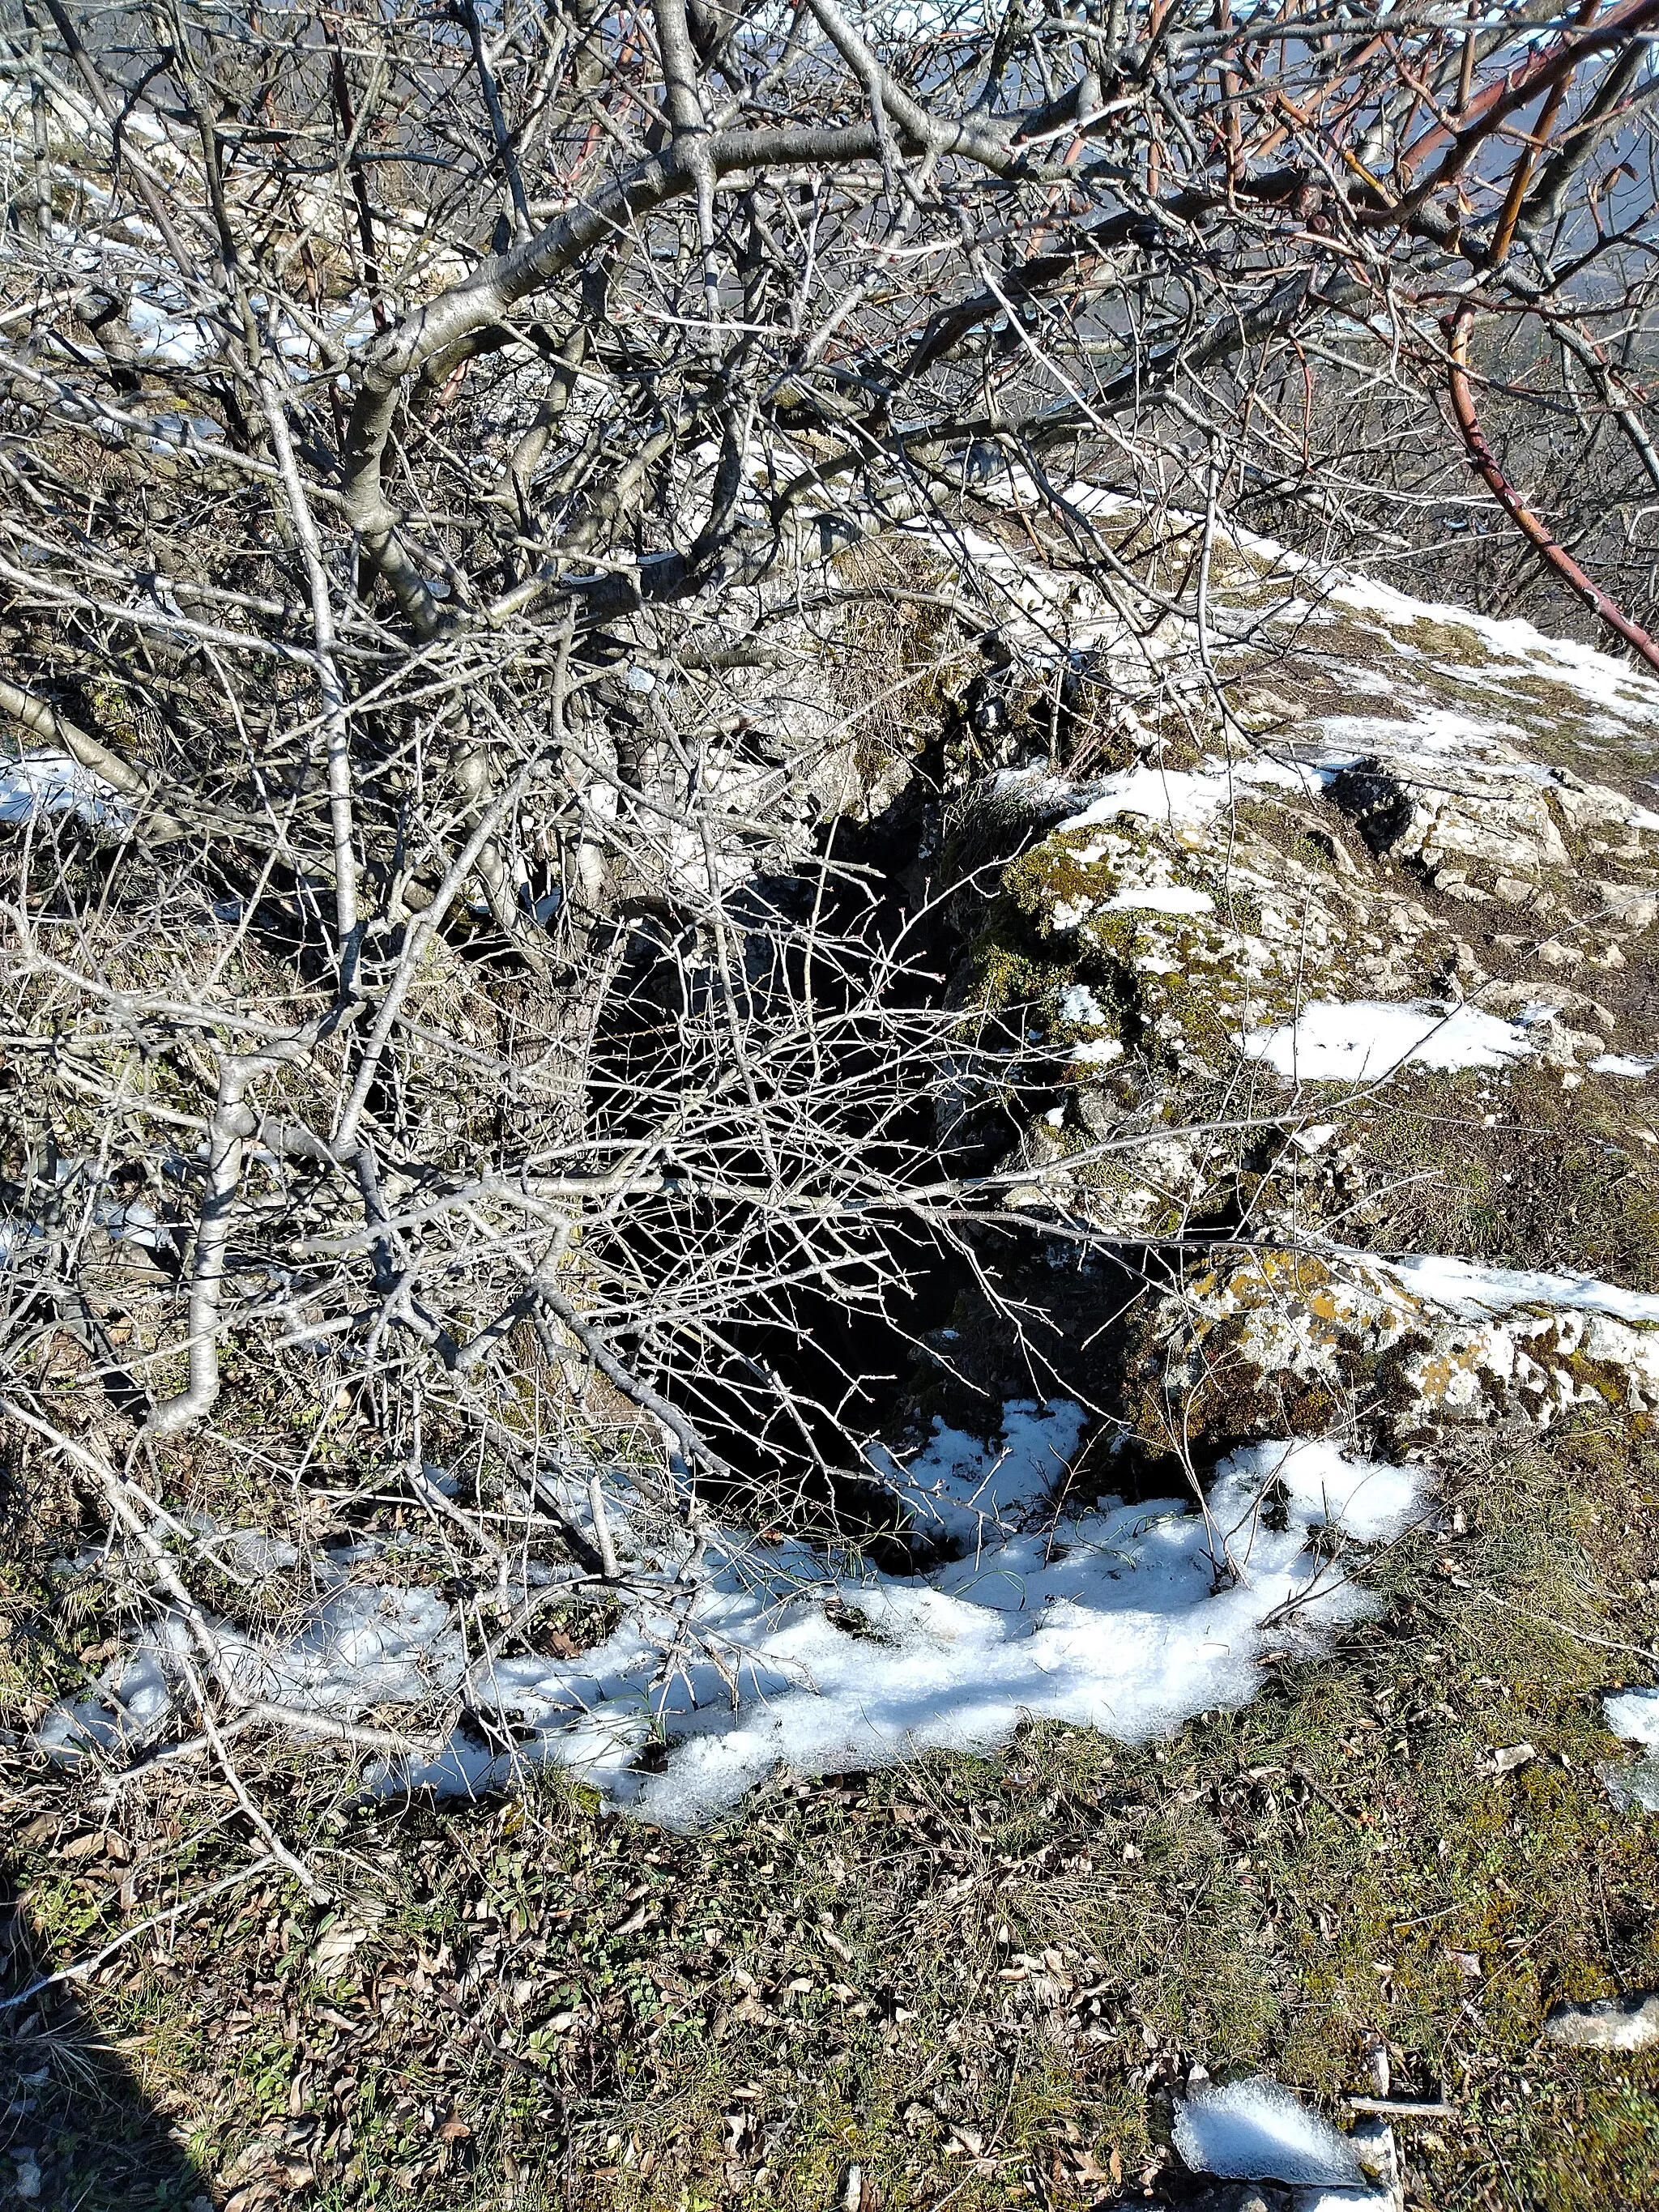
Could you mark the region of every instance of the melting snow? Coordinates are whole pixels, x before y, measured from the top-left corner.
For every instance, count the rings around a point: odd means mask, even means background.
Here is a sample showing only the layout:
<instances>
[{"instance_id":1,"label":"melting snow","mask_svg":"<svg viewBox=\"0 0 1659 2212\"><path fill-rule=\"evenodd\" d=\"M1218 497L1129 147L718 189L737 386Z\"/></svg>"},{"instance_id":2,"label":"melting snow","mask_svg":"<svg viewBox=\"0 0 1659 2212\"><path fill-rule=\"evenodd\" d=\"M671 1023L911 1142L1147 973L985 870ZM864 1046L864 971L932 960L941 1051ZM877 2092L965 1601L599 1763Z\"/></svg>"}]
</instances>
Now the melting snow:
<instances>
[{"instance_id":1,"label":"melting snow","mask_svg":"<svg viewBox=\"0 0 1659 2212\"><path fill-rule=\"evenodd\" d=\"M1408 719L1347 715L1331 715L1313 725L1325 742L1321 765L1333 770L1372 754L1397 755L1402 752L1477 760L1497 746L1502 750L1506 773L1547 785L1553 781L1551 770L1540 764L1513 761L1509 751L1513 741L1524 741L1526 733L1512 723L1484 721L1427 702L1413 701Z\"/></svg>"},{"instance_id":2,"label":"melting snow","mask_svg":"<svg viewBox=\"0 0 1659 2212\"><path fill-rule=\"evenodd\" d=\"M1659 1069L1659 1058L1640 1058L1618 1054L1603 1054L1592 1058L1587 1063L1589 1072L1633 1079L1643 1079Z\"/></svg>"},{"instance_id":3,"label":"melting snow","mask_svg":"<svg viewBox=\"0 0 1659 2212\"><path fill-rule=\"evenodd\" d=\"M378 1786L468 1792L502 1786L527 1762L563 1763L648 1818L685 1829L719 1816L779 1769L811 1773L893 1764L932 1746L986 1752L1008 1741L1024 1718L1048 1717L1143 1741L1207 1708L1245 1703L1255 1690L1259 1655L1298 1631L1261 1624L1282 1607L1310 1607L1303 1638L1365 1608L1343 1564L1307 1547L1314 1528L1337 1522L1359 1542L1387 1539L1405 1525L1418 1502L1420 1472L1352 1460L1332 1443L1262 1443L1236 1454L1218 1469L1204 1515L1178 1498L1133 1506L1067 1492L1085 1417L1067 1402L1010 1404L994 1446L943 1426L905 1466L873 1448L871 1462L894 1489L920 1547L921 1572L894 1576L799 1542L712 1545L694 1580L683 1536L654 1534L622 1496L611 1509L638 1599L607 1642L573 1660L529 1655L483 1662L437 1591L349 1583L324 1596L288 1643L272 1649L225 1630L226 1653L251 1692L296 1706L356 1716L372 1705L456 1698L489 1726L496 1741L459 1727L434 1759L380 1771ZM167 1720L170 1647L151 1636L87 1698L54 1709L39 1735L61 1758L98 1747L123 1753ZM1273 1485L1284 1511L1263 1516L1263 1494ZM639 1754L654 1743L659 1771L640 1771Z\"/></svg>"},{"instance_id":4,"label":"melting snow","mask_svg":"<svg viewBox=\"0 0 1659 2212\"><path fill-rule=\"evenodd\" d=\"M1220 2087L1206 2087L1175 2103L1174 2144L1189 2170L1224 2179L1261 2179L1342 2189L1363 2187L1364 2178L1352 2145L1318 2114L1305 2108L1289 2091L1269 2079L1259 2077Z\"/></svg>"},{"instance_id":5,"label":"melting snow","mask_svg":"<svg viewBox=\"0 0 1659 2212\"><path fill-rule=\"evenodd\" d=\"M1451 1008L1426 1000L1412 1003L1312 1001L1292 1023L1242 1033L1237 1041L1245 1057L1266 1062L1291 1081L1353 1082L1377 1079L1407 1063L1441 1070L1496 1066L1528 1054L1534 1048L1526 1018L1510 1022L1465 1005Z\"/></svg>"}]
</instances>

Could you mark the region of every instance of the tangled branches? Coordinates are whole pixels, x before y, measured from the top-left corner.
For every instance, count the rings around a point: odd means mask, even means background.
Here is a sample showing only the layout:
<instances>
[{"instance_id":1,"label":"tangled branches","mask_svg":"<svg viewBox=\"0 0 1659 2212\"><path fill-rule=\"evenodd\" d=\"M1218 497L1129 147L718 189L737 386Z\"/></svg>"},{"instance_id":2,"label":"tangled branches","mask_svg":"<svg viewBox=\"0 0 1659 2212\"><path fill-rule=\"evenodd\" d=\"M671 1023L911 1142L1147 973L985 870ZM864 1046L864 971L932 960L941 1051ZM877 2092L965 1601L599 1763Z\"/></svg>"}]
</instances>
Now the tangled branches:
<instances>
[{"instance_id":1,"label":"tangled branches","mask_svg":"<svg viewBox=\"0 0 1659 2212\"><path fill-rule=\"evenodd\" d=\"M728 1522L879 1542L884 1508L866 1451L927 1282L982 1272L974 1235L1012 1182L1006 1032L945 987L963 872L943 803L997 764L987 673L1051 690L1050 764L1063 699L1157 687L1160 624L1195 621L1201 658L1216 512L1264 513L1304 543L1451 562L1446 520L1474 513L1440 392L1486 387L1516 469L1548 465L1554 543L1645 602L1656 463L1646 423L1651 0L1471 20L1441 7L1237 10L1174 0L1039 11L581 4L248 14L169 2L87 15L50 0L4 18L3 623L0 707L20 740L5 785L7 1401L22 1457L46 1456L84 1491L173 1637L167 1663L209 1758L276 1715L356 1749L425 1756L554 1601L651 1611L666 1670L685 1665L674 1603ZM233 1616L315 1605L325 1530L383 1547L419 1526L428 1577L459 1577L464 1644L424 1738L274 1694ZM253 1573L223 1546L225 1497L246 1479L283 1565Z\"/></svg>"}]
</instances>

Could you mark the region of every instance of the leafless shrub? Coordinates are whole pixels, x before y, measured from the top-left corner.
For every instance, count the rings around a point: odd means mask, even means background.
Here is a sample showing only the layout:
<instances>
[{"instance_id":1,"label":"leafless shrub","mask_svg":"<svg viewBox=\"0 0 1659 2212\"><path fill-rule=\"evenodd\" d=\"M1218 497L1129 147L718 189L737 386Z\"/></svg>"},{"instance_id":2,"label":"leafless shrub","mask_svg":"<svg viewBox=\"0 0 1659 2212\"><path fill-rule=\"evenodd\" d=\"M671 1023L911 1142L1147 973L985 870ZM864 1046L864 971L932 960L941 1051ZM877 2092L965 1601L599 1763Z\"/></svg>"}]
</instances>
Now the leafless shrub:
<instances>
[{"instance_id":1,"label":"leafless shrub","mask_svg":"<svg viewBox=\"0 0 1659 2212\"><path fill-rule=\"evenodd\" d=\"M1559 577L1612 615L1559 538L1650 596L1647 509L1659 479L1647 422L1650 50L1659 0L1569 13L1121 0L1066 10L553 5L246 12L183 0L94 10L33 0L6 8L1 706L21 741L5 779L6 1407L16 1454L49 1456L84 1492L147 1606L173 1621L194 1755L234 1771L234 1744L276 1721L386 1751L380 1720L295 1719L228 1651L223 1625L276 1602L219 1540L238 1503L285 1552L282 1601L303 1617L325 1527L425 1531L427 1573L452 1577L477 1667L575 1594L626 1603L667 1571L618 1554L617 1492L694 1574L715 1513L756 1528L847 1515L872 1411L849 1310L898 1328L929 1271L978 1268L974 1224L1000 1206L999 1178L950 1152L935 1105L995 1049L945 998L926 809L903 866L860 841L982 673L1012 671L1032 725L1127 680L1082 654L1065 590L1087 586L1157 687L1158 625L1205 623L1214 518L1231 507L1349 557L1437 543L1468 448L1517 519L1522 477L1561 514L1531 533Z\"/></svg>"}]
</instances>

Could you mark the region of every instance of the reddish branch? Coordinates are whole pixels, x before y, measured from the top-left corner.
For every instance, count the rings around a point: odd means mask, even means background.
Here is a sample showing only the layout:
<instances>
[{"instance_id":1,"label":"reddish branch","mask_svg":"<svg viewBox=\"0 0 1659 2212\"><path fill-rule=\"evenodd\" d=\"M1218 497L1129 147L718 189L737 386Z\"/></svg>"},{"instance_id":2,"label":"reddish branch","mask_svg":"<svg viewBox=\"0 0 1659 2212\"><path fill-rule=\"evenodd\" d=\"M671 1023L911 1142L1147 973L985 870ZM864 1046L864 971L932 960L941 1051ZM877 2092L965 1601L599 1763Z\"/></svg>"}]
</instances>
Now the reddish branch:
<instances>
[{"instance_id":1,"label":"reddish branch","mask_svg":"<svg viewBox=\"0 0 1659 2212\"><path fill-rule=\"evenodd\" d=\"M1472 464L1497 500L1545 561L1608 629L1659 672L1659 645L1589 577L1507 478L1484 433L1475 407L1468 373L1468 345L1473 313L1467 305L1445 321L1449 346L1449 389L1452 409Z\"/></svg>"}]
</instances>

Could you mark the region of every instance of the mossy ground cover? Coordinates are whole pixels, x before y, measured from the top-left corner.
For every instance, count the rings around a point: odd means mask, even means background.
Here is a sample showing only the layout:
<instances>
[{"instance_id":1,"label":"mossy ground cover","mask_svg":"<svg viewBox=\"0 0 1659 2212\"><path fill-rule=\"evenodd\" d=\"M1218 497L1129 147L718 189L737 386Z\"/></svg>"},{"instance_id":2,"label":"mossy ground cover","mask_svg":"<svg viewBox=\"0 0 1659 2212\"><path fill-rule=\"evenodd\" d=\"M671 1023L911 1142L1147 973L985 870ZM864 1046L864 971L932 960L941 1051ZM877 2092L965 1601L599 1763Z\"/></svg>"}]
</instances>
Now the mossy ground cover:
<instances>
[{"instance_id":1,"label":"mossy ground cover","mask_svg":"<svg viewBox=\"0 0 1659 2212\"><path fill-rule=\"evenodd\" d=\"M1659 2206L1659 2063L1561 2052L1539 2038L1548 2002L1659 1983L1659 1826L1613 1808L1595 1770L1621 1755L1601 1725L1600 1691L1654 1677L1659 1462L1612 1430L1583 1427L1547 1446L1488 1439L1446 1470L1443 1526L1411 1536L1376 1571L1381 1611L1320 1661L1270 1663L1256 1701L1135 1749L1079 1730L1034 1729L997 1759L932 1758L898 1771L779 1786L714 1833L680 1838L630 1823L557 1782L477 1808L354 1808L317 1758L289 1753L265 1778L337 1903L322 1912L265 1875L128 1946L91 1982L4 2015L12 2138L42 2148L43 2203L149 2212L203 2198L215 2204L829 2208L860 2165L869 2203L920 2208L1143 2202L1158 2188L1170 2094L1194 2059L1218 2073L1267 2067L1329 2108L1360 2085L1367 2033L1386 2039L1400 2089L1448 2097L1456 2118L1403 2130L1413 2203L1425 2208ZM74 1960L247 1862L258 1847L231 1796L180 1771L108 1798L43 1775L15 1753L7 1823L18 1919L14 1975ZM1525 1741L1534 1755L1503 1777L1492 1753Z\"/></svg>"},{"instance_id":2,"label":"mossy ground cover","mask_svg":"<svg viewBox=\"0 0 1659 2212\"><path fill-rule=\"evenodd\" d=\"M1516 1068L1442 1075L1406 1070L1346 1113L1341 1141L1356 1149L1362 1173L1352 1181L1352 1214L1345 1231L1348 1241L1400 1249L1434 1249L1510 1267L1583 1269L1640 1291L1659 1288L1659 1142L1650 1120L1656 1110L1651 1087L1614 1076L1590 1076L1565 1086L1559 1071L1522 1064Z\"/></svg>"}]
</instances>

